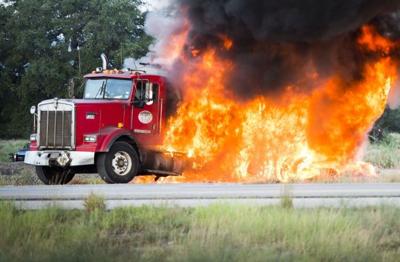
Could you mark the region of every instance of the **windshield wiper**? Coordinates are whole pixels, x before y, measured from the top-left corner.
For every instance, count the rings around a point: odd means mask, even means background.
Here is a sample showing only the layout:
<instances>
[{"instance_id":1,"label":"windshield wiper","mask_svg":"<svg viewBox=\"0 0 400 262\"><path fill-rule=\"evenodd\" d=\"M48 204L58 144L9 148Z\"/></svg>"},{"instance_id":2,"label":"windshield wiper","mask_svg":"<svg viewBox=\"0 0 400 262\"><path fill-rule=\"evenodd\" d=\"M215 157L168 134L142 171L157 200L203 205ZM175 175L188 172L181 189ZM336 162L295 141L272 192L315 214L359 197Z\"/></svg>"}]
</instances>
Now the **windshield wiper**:
<instances>
[{"instance_id":1,"label":"windshield wiper","mask_svg":"<svg viewBox=\"0 0 400 262\"><path fill-rule=\"evenodd\" d=\"M97 93L95 97L95 99L98 99L98 96L101 95L103 96L100 98L104 98L105 89L106 85L106 81L104 81L103 80L102 85Z\"/></svg>"}]
</instances>

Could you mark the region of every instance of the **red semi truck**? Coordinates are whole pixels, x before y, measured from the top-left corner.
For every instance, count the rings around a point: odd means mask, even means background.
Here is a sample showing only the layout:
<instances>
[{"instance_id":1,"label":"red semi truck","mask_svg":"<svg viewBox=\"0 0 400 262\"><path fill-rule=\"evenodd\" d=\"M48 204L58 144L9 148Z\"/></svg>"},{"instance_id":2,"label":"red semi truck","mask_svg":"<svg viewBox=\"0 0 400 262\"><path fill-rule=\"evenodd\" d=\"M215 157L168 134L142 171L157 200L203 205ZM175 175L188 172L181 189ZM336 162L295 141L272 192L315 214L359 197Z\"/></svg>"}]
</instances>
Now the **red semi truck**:
<instances>
[{"instance_id":1,"label":"red semi truck","mask_svg":"<svg viewBox=\"0 0 400 262\"><path fill-rule=\"evenodd\" d=\"M30 136L30 148L25 157L25 163L35 166L38 177L44 184L65 184L70 182L76 173L98 173L106 183L128 183L137 175L154 175L159 177L180 175L184 164L184 153L166 152L162 149L163 135L168 111L175 106L179 97L177 90L171 88L165 77L134 71L105 70L99 68L92 73L85 76L85 85L83 99L53 99L44 101L31 108L31 112L35 117L35 133Z\"/></svg>"}]
</instances>

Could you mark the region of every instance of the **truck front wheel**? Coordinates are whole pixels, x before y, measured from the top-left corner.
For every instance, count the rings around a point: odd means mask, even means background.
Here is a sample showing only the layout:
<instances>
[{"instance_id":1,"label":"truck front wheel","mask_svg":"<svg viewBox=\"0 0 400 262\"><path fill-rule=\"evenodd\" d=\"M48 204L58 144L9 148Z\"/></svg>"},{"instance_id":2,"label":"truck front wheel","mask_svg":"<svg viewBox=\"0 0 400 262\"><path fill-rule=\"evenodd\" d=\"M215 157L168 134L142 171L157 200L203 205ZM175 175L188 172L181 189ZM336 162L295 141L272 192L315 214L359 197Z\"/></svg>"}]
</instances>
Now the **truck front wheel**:
<instances>
[{"instance_id":1,"label":"truck front wheel","mask_svg":"<svg viewBox=\"0 0 400 262\"><path fill-rule=\"evenodd\" d=\"M75 174L75 173L72 169L68 168L54 167L40 166L36 166L36 172L38 177L44 184L49 185L62 185L67 184L74 178Z\"/></svg>"},{"instance_id":2,"label":"truck front wheel","mask_svg":"<svg viewBox=\"0 0 400 262\"><path fill-rule=\"evenodd\" d=\"M100 154L97 158L97 169L99 174L106 183L114 184L112 183L120 184L129 183L137 175L139 168L139 158L137 153L135 149L129 144L125 142L116 142L111 148L109 152Z\"/></svg>"}]
</instances>

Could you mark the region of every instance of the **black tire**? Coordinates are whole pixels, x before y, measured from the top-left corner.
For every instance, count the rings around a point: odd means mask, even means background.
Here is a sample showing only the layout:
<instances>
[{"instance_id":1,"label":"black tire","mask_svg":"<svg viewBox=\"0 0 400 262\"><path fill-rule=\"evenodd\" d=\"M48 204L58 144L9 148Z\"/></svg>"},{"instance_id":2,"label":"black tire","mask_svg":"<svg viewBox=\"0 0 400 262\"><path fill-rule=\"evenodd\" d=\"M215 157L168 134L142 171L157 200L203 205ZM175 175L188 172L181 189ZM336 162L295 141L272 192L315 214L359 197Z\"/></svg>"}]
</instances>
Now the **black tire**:
<instances>
[{"instance_id":1,"label":"black tire","mask_svg":"<svg viewBox=\"0 0 400 262\"><path fill-rule=\"evenodd\" d=\"M113 184L125 184L131 182L138 173L140 164L138 154L134 148L129 144L125 142L115 142L111 148L109 152L98 155L96 162L97 170L100 176L106 183Z\"/></svg>"},{"instance_id":2,"label":"black tire","mask_svg":"<svg viewBox=\"0 0 400 262\"><path fill-rule=\"evenodd\" d=\"M61 185L68 184L74 178L75 174L73 170L69 168L53 167L40 166L36 166L36 172L38 177L44 184L49 185Z\"/></svg>"}]
</instances>

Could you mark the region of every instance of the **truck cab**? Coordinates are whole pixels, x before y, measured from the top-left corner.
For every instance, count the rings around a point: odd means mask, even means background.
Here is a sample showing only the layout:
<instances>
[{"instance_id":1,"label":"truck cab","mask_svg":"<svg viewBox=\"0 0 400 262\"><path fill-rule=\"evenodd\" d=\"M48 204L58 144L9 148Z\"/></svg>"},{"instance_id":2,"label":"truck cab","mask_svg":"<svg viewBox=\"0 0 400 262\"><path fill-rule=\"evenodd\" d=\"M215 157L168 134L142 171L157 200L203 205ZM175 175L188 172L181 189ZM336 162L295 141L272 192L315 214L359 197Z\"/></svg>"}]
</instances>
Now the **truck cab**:
<instances>
[{"instance_id":1,"label":"truck cab","mask_svg":"<svg viewBox=\"0 0 400 262\"><path fill-rule=\"evenodd\" d=\"M85 76L85 87L82 99L60 99L56 98L44 101L30 111L35 115L35 133L31 135L31 142L30 149L26 154L25 163L35 166L38 177L46 184L65 184L70 182L76 173L98 173L106 183L128 183L135 177L139 175L154 175L158 177L181 174L183 166L182 153L166 152L162 149L163 136L168 110L174 107L179 99L179 93L170 87L165 77L157 75L152 75L137 71L97 70Z\"/></svg>"}]
</instances>

